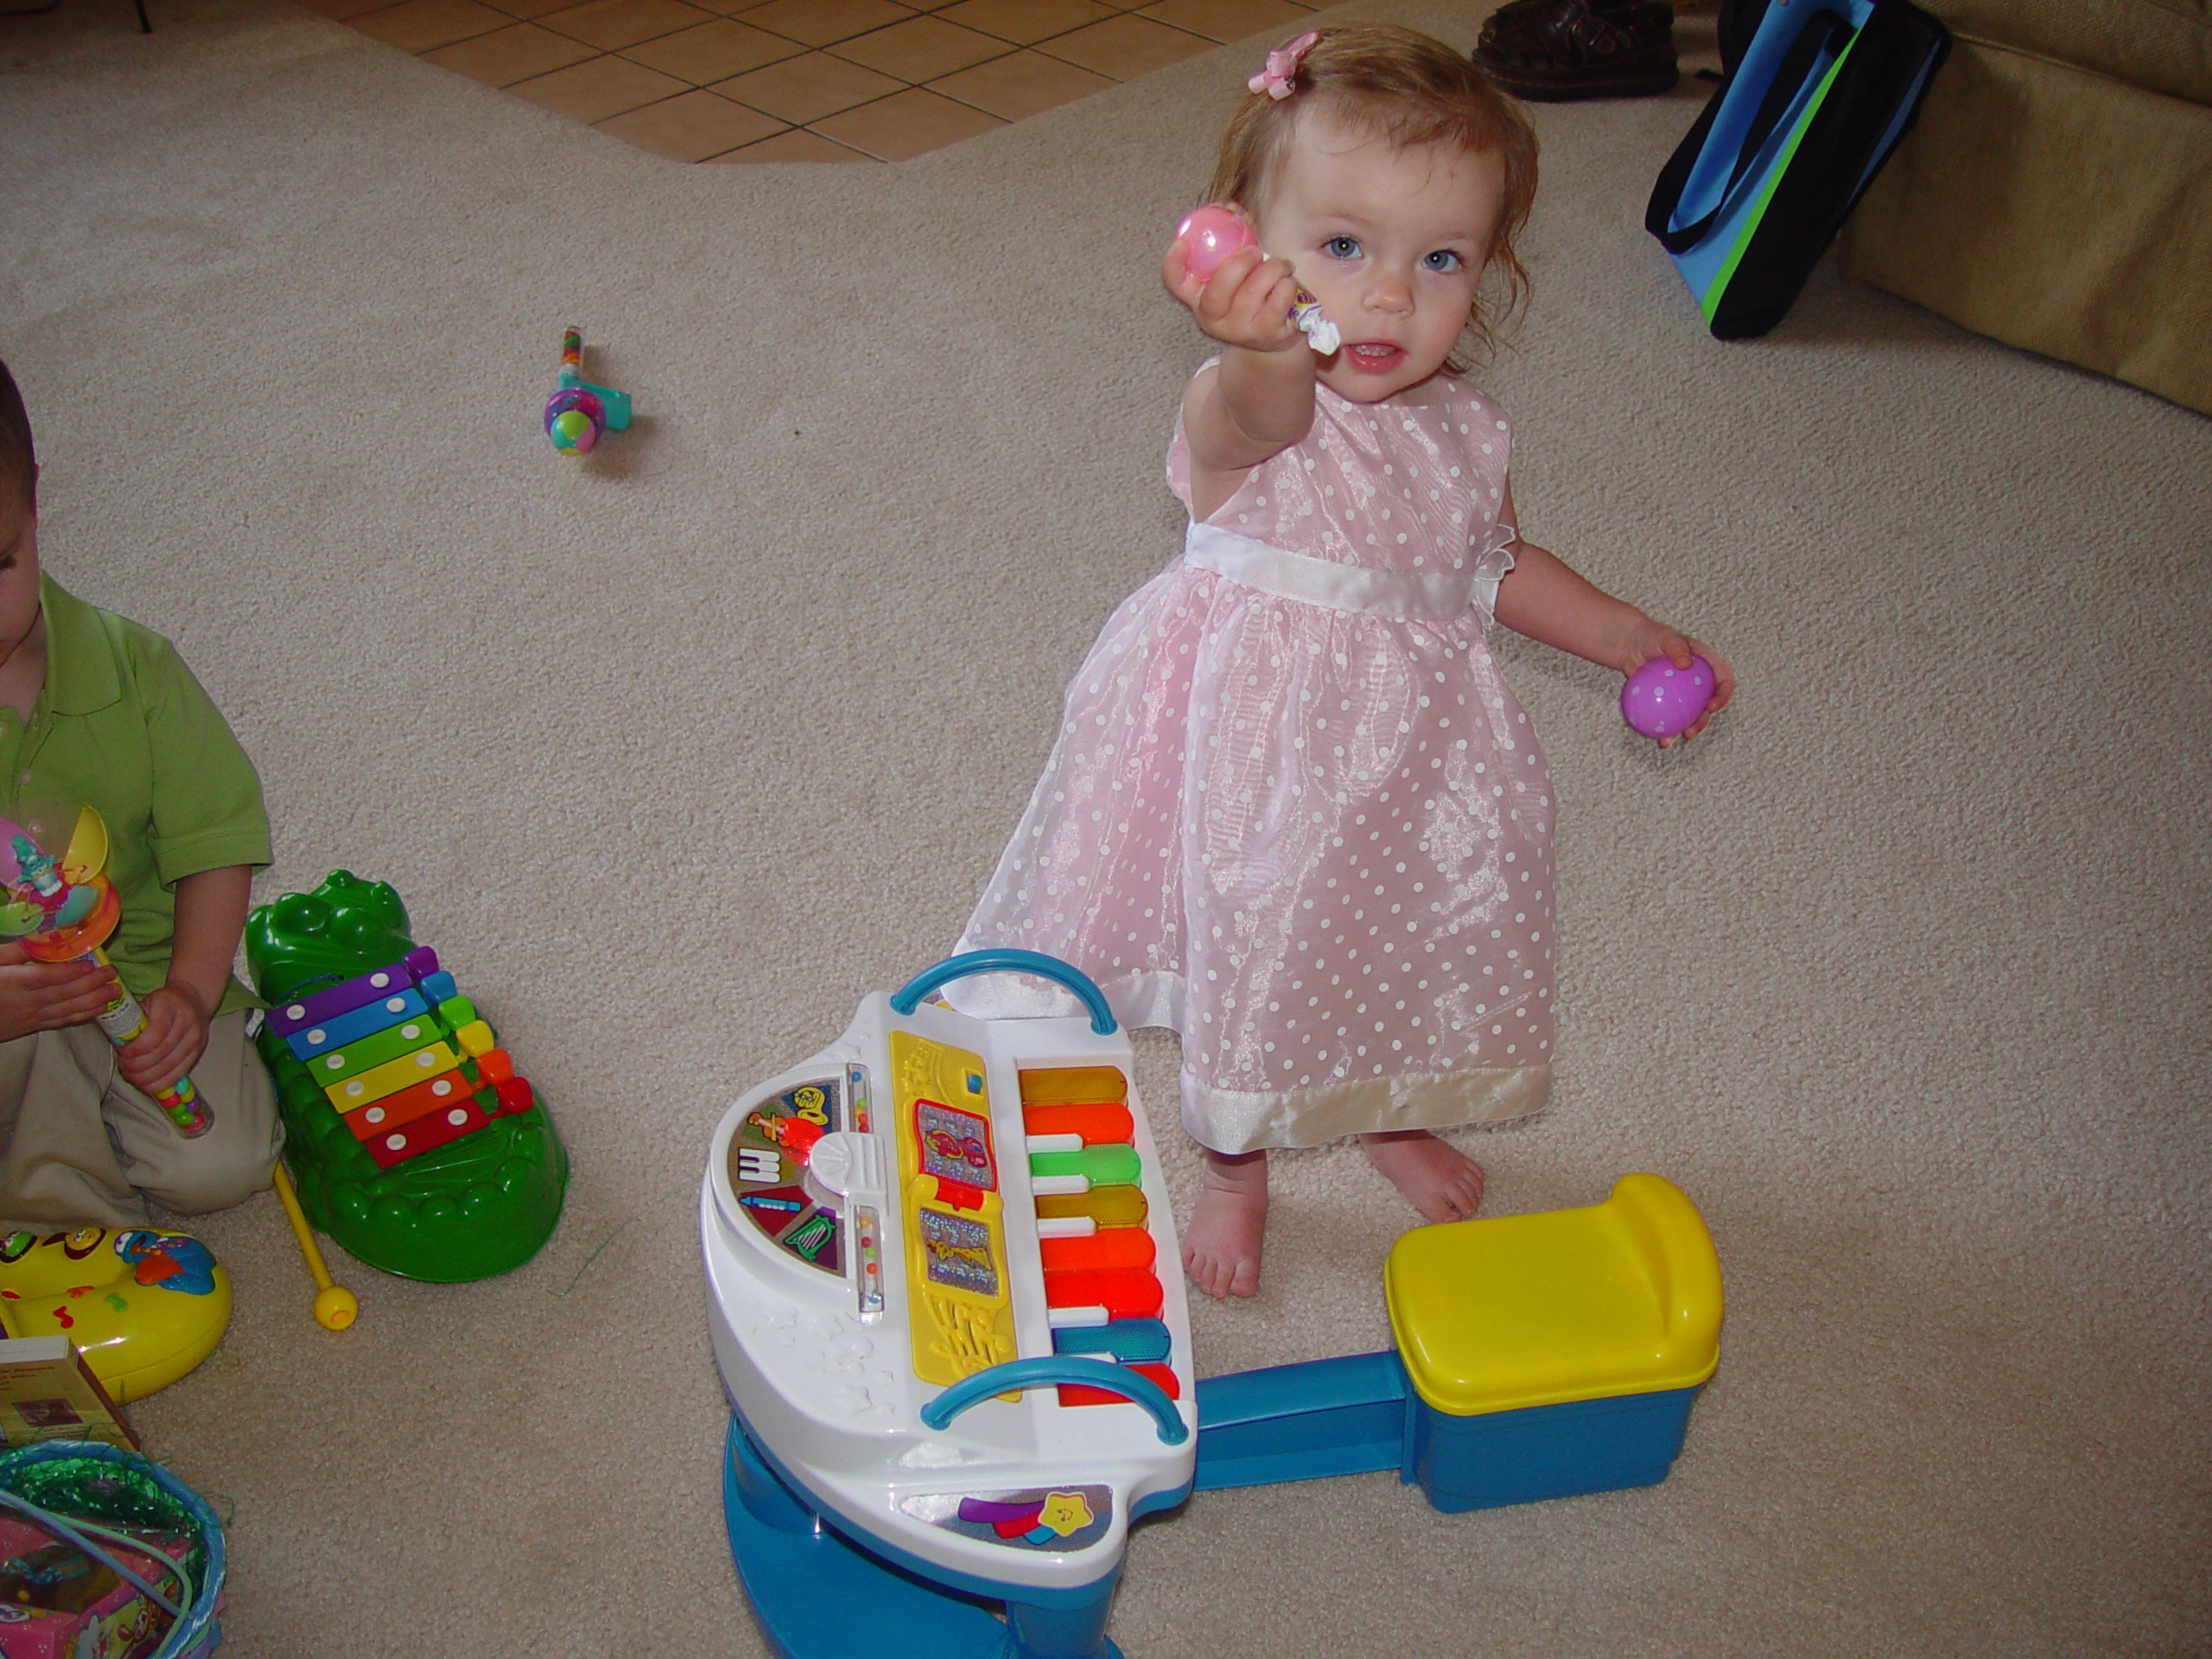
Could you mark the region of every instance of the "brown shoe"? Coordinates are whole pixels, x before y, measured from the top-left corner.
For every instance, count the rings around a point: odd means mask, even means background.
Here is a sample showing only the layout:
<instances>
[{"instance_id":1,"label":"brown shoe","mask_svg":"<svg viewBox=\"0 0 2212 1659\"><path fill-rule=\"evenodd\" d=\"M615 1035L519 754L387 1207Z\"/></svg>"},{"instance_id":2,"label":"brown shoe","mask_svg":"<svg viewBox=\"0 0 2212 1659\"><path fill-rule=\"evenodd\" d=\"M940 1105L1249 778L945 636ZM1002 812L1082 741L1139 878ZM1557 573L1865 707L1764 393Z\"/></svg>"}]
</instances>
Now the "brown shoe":
<instances>
[{"instance_id":1,"label":"brown shoe","mask_svg":"<svg viewBox=\"0 0 2212 1659\"><path fill-rule=\"evenodd\" d=\"M1672 37L1673 7L1667 0L1512 0L1486 22L1471 58L1501 88L1524 100L1552 102L1656 94L1674 87L1680 77Z\"/></svg>"},{"instance_id":2,"label":"brown shoe","mask_svg":"<svg viewBox=\"0 0 2212 1659\"><path fill-rule=\"evenodd\" d=\"M1505 0L1484 21L1476 51L1491 51L1505 43L1527 41L1548 26L1549 15L1558 10L1558 0ZM1592 0L1591 10L1618 18L1640 3L1642 0Z\"/></svg>"}]
</instances>

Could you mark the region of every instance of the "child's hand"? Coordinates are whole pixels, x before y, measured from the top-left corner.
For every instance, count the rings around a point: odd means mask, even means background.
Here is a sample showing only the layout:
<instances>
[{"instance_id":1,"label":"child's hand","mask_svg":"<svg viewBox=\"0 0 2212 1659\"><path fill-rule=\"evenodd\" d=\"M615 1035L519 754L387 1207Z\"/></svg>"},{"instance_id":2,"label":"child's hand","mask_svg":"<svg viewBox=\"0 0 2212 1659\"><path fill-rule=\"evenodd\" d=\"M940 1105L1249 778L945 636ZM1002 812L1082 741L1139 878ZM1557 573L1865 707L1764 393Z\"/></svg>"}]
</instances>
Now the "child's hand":
<instances>
[{"instance_id":1,"label":"child's hand","mask_svg":"<svg viewBox=\"0 0 2212 1659\"><path fill-rule=\"evenodd\" d=\"M1305 343L1291 315L1297 292L1297 282L1289 261L1266 257L1256 246L1239 249L1227 257L1209 279L1200 279L1187 270L1188 240L1179 238L1169 247L1162 265L1162 282L1171 296L1191 310L1204 332L1224 345L1272 354Z\"/></svg>"},{"instance_id":2,"label":"child's hand","mask_svg":"<svg viewBox=\"0 0 2212 1659\"><path fill-rule=\"evenodd\" d=\"M206 1049L210 1016L193 995L173 984L165 984L142 998L148 1022L145 1029L119 1052L118 1071L132 1086L150 1096L189 1071Z\"/></svg>"},{"instance_id":3,"label":"child's hand","mask_svg":"<svg viewBox=\"0 0 2212 1659\"><path fill-rule=\"evenodd\" d=\"M1715 714L1732 699L1734 688L1732 671L1712 648L1648 617L1633 631L1626 658L1621 665L1624 675L1630 675L1651 659L1663 656L1681 670L1691 667L1693 656L1702 657L1712 667L1715 679L1714 694L1696 721L1679 734L1656 741L1662 749L1671 747L1699 734Z\"/></svg>"},{"instance_id":4,"label":"child's hand","mask_svg":"<svg viewBox=\"0 0 2212 1659\"><path fill-rule=\"evenodd\" d=\"M32 960L18 942L0 942L0 1042L91 1020L115 997L118 982L111 969L80 961L55 963Z\"/></svg>"}]
</instances>

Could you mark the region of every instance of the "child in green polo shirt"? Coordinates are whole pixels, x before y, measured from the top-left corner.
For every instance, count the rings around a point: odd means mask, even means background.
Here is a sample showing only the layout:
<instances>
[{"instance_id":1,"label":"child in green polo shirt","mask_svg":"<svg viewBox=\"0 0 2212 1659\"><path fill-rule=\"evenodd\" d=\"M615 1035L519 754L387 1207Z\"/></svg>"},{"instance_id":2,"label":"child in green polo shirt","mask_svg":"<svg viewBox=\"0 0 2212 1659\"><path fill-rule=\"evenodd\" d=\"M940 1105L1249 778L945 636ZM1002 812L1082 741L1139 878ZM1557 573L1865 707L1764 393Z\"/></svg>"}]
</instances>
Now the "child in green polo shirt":
<instances>
[{"instance_id":1,"label":"child in green polo shirt","mask_svg":"<svg viewBox=\"0 0 2212 1659\"><path fill-rule=\"evenodd\" d=\"M282 1137L270 1081L245 1035L253 996L232 974L253 870L270 862L270 836L257 775L217 709L163 638L73 597L41 573L36 538L36 459L29 422L13 377L0 362L0 816L25 824L51 849L65 841L80 805L99 810L111 836L110 874L123 909L107 950L115 969L34 962L15 941L0 943L0 1232L144 1225L146 1197L182 1214L226 1208L267 1185ZM188 1071L213 1115L212 1129L188 1141L147 1095ZM143 1003L148 1026L119 1055L94 1023L118 976Z\"/></svg>"}]
</instances>

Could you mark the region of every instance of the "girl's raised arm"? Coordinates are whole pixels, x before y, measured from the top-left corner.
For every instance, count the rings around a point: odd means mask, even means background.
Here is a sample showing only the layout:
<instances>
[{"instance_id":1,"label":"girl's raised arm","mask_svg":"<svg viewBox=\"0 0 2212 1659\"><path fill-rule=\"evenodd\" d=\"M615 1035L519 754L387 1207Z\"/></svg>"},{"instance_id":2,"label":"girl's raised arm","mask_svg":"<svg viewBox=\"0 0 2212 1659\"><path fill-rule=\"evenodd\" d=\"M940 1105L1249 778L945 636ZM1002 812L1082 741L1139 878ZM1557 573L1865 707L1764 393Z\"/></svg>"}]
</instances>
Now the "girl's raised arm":
<instances>
[{"instance_id":1,"label":"girl's raised arm","mask_svg":"<svg viewBox=\"0 0 2212 1659\"><path fill-rule=\"evenodd\" d=\"M1304 438L1313 422L1316 372L1313 353L1290 316L1298 286L1287 260L1264 258L1257 248L1239 249L1204 281L1191 274L1185 265L1186 244L1179 238L1168 251L1162 268L1163 286L1192 312L1204 331L1226 348L1217 366L1196 376L1185 397L1184 427L1191 454L1192 510L1202 519L1235 493L1247 471Z\"/></svg>"}]
</instances>

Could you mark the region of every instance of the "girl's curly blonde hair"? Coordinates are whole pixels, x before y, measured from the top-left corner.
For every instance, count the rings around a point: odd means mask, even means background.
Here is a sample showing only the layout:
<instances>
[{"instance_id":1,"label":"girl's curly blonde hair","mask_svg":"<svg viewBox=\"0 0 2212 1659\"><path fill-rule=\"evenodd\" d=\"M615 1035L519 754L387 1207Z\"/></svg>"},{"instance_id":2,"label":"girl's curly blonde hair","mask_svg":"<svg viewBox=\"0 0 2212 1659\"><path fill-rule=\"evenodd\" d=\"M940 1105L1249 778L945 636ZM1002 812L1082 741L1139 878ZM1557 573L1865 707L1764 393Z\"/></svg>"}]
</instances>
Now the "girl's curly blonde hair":
<instances>
[{"instance_id":1,"label":"girl's curly blonde hair","mask_svg":"<svg viewBox=\"0 0 2212 1659\"><path fill-rule=\"evenodd\" d=\"M1290 78L1291 95L1279 99L1260 90L1243 97L1223 136L1206 200L1237 204L1256 213L1303 112L1319 105L1354 130L1382 137L1401 149L1438 143L1500 158L1504 181L1503 208L1468 321L1468 330L1484 348L1496 344L1499 328L1526 301L1531 283L1514 246L1531 210L1536 179L1537 141L1526 119L1470 60L1429 37L1391 24L1357 23L1319 29ZM1468 366L1456 350L1446 368L1464 374Z\"/></svg>"}]
</instances>

